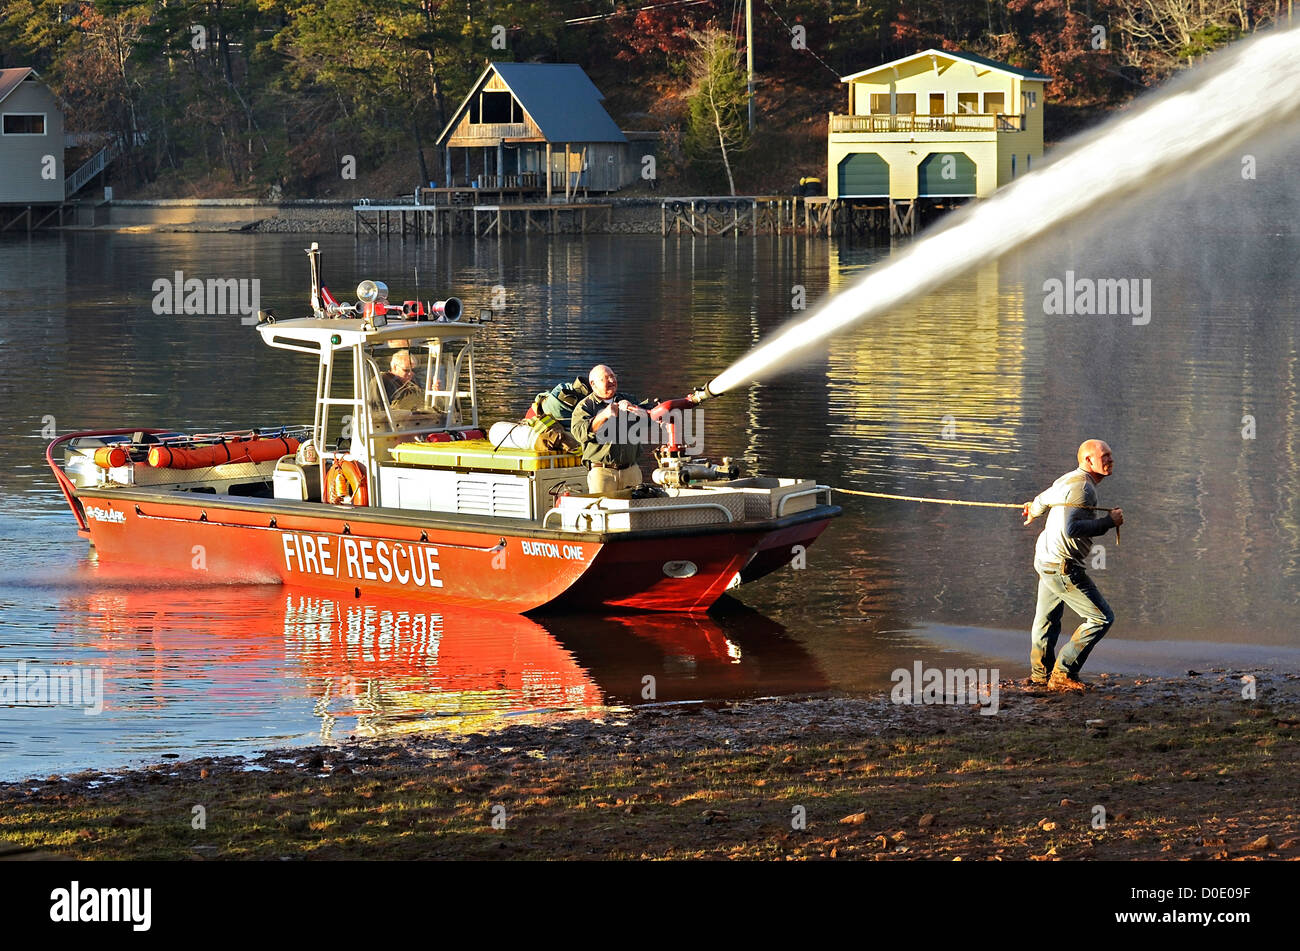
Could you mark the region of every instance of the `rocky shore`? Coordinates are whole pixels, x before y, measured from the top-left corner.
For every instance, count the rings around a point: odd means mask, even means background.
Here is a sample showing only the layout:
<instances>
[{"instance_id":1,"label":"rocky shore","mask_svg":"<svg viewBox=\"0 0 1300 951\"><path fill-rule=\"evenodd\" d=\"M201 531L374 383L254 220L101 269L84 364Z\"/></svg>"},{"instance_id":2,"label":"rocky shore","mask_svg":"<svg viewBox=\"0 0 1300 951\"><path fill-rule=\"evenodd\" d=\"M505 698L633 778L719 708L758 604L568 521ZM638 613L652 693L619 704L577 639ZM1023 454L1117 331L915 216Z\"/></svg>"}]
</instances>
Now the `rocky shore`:
<instances>
[{"instance_id":1,"label":"rocky shore","mask_svg":"<svg viewBox=\"0 0 1300 951\"><path fill-rule=\"evenodd\" d=\"M241 858L684 858L933 860L1182 859L1300 859L1300 806L1296 802L1300 674L1217 670L1171 679L1102 678L1087 694L1052 694L1002 682L995 715L983 715L979 704L905 704L888 698L815 698L635 708L596 720L555 718L465 737L441 735L268 752L254 758L197 758L130 770L82 773L0 784L0 843L73 858L190 859Z\"/></svg>"},{"instance_id":2,"label":"rocky shore","mask_svg":"<svg viewBox=\"0 0 1300 951\"><path fill-rule=\"evenodd\" d=\"M107 206L73 215L64 230L131 232L203 233L222 232L316 234L353 234L354 214L351 201L324 200L320 201L191 200L177 199L150 201L119 201ZM659 198L634 198L613 198L595 203L612 205L608 213L602 208L588 214L587 234L661 234L662 214ZM575 232L575 226L567 215L556 222L561 231Z\"/></svg>"},{"instance_id":3,"label":"rocky shore","mask_svg":"<svg viewBox=\"0 0 1300 951\"><path fill-rule=\"evenodd\" d=\"M237 229L257 233L352 233L354 228L354 216L351 209L282 208L278 214ZM661 230L661 215L658 201L634 200L614 200L607 224L603 210L591 213L587 229L587 233L626 234L659 234Z\"/></svg>"}]
</instances>

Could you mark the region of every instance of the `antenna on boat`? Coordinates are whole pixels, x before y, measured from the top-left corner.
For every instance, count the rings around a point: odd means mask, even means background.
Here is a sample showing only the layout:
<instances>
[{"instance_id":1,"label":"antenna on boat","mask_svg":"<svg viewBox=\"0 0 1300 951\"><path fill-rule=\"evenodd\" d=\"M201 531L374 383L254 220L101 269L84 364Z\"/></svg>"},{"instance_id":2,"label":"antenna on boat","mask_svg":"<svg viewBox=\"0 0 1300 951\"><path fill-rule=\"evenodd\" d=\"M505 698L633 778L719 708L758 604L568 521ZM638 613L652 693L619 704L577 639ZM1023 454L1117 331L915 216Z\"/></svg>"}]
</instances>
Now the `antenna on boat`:
<instances>
[{"instance_id":1,"label":"antenna on boat","mask_svg":"<svg viewBox=\"0 0 1300 951\"><path fill-rule=\"evenodd\" d=\"M318 242L312 242L306 252L309 257L311 277L311 305L314 316L318 318L322 316L321 310L320 279L320 251Z\"/></svg>"}]
</instances>

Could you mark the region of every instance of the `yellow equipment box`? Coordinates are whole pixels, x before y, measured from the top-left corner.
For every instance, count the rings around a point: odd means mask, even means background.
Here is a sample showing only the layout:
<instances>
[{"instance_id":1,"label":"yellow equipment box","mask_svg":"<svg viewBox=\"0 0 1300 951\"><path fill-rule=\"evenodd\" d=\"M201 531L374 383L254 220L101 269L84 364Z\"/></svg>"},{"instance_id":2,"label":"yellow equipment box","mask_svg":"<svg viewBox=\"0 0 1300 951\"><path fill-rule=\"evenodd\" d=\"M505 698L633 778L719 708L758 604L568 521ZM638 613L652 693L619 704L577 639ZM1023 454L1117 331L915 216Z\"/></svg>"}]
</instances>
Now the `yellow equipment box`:
<instances>
[{"instance_id":1,"label":"yellow equipment box","mask_svg":"<svg viewBox=\"0 0 1300 951\"><path fill-rule=\"evenodd\" d=\"M428 443L424 442L408 442L399 444L390 450L398 464L438 467L506 471L531 471L582 466L581 454L562 453L558 454L507 447L495 449L488 439Z\"/></svg>"}]
</instances>

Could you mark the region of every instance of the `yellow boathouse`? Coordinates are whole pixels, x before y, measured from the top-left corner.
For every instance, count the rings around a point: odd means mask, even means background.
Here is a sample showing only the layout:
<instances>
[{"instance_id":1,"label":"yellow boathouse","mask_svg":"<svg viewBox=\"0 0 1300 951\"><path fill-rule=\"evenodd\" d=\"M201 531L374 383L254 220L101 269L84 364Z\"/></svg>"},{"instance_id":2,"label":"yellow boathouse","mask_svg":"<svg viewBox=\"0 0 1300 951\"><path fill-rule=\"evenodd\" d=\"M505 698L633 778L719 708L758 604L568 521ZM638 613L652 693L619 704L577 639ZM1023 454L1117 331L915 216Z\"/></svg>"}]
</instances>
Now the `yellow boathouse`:
<instances>
[{"instance_id":1,"label":"yellow boathouse","mask_svg":"<svg viewBox=\"0 0 1300 951\"><path fill-rule=\"evenodd\" d=\"M1031 170L1043 157L1044 92L1050 77L965 52L931 49L841 78L848 88L848 113L829 115L827 195L833 200L875 199L879 204L906 205L908 218L917 199L954 199L990 196L996 189Z\"/></svg>"}]
</instances>

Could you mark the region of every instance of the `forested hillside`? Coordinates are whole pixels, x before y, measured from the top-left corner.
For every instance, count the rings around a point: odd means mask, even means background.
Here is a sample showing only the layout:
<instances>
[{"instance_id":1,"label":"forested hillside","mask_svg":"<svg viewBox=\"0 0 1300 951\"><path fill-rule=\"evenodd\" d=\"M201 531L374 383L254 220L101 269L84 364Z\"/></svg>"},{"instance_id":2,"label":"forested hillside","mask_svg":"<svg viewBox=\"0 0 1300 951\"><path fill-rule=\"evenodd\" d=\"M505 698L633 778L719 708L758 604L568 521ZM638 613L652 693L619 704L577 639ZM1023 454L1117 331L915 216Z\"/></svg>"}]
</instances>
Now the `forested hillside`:
<instances>
[{"instance_id":1,"label":"forested hillside","mask_svg":"<svg viewBox=\"0 0 1300 951\"><path fill-rule=\"evenodd\" d=\"M661 132L660 186L682 192L713 183L714 170L700 167L684 144L692 79L686 63L700 31L712 27L733 35L743 64L744 0L554 0L168 0L164 2L7 0L0 18L0 66L34 66L65 102L68 130L110 133L129 148L114 169L114 181L122 190L155 197L283 194L287 197L396 193L437 177L442 162L433 141L475 77L492 60L578 62L605 93L609 110L622 128ZM758 78L758 129L736 166L737 187L748 192L776 189L824 164L826 114L845 105L842 75L931 46L963 49L1051 75L1048 138L1059 138L1224 44L1288 17L1286 0L754 0L754 53Z\"/></svg>"}]
</instances>

